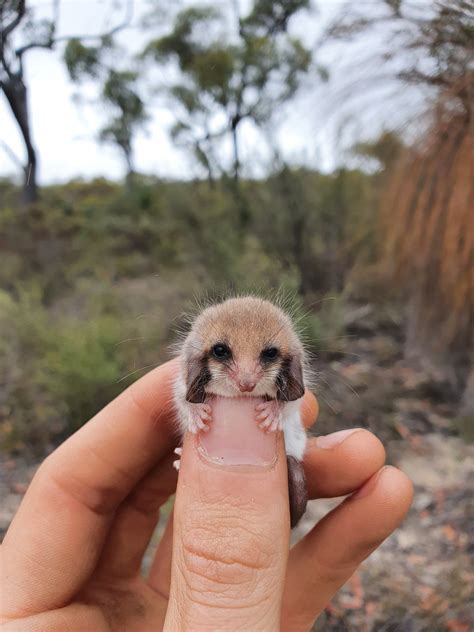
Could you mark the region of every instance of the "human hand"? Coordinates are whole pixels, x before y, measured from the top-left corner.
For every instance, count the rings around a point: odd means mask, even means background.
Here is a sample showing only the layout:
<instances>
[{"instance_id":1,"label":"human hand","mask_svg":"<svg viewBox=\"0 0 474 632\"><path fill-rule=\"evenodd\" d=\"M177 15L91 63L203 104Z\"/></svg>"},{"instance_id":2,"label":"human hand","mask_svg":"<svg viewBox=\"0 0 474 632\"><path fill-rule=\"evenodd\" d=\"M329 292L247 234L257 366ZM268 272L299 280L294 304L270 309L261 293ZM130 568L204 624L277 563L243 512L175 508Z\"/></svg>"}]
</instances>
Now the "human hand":
<instances>
[{"instance_id":1,"label":"human hand","mask_svg":"<svg viewBox=\"0 0 474 632\"><path fill-rule=\"evenodd\" d=\"M310 498L355 494L330 513L290 551L285 459L281 439L275 445L276 462L271 466L251 469L216 467L199 456L194 437L186 437L173 520L168 523L147 578L140 575L141 561L158 519L159 509L176 489L177 476L171 465L174 458L172 384L177 368L174 361L156 369L130 387L48 457L39 468L6 535L0 551L0 619L6 632L78 632L176 630L238 630L273 631L279 629L293 631L307 630L329 600L360 564L399 524L411 503L412 489L409 480L395 468L382 468L385 456L381 443L365 429L310 440L305 462ZM318 407L312 395L304 396L304 417L306 425L313 423Z\"/></svg>"}]
</instances>

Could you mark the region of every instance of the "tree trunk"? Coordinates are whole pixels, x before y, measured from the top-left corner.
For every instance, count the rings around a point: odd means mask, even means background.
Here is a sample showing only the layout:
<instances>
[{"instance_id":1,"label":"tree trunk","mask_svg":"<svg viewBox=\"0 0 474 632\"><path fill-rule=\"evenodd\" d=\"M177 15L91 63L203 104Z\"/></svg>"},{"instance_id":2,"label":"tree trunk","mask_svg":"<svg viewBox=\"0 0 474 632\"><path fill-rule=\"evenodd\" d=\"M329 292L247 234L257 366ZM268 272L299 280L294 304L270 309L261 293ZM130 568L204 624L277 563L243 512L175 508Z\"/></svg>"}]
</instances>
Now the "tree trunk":
<instances>
[{"instance_id":1,"label":"tree trunk","mask_svg":"<svg viewBox=\"0 0 474 632\"><path fill-rule=\"evenodd\" d=\"M233 161L233 171L232 178L225 176L223 180L228 186L234 197L236 203L239 220L239 227L241 231L245 230L248 225L250 218L250 211L248 199L240 182L240 163L238 137L237 128L242 119L241 114L236 114L231 121L231 126L233 149L234 158Z\"/></svg>"},{"instance_id":2,"label":"tree trunk","mask_svg":"<svg viewBox=\"0 0 474 632\"><path fill-rule=\"evenodd\" d=\"M308 206L303 193L289 167L285 163L276 178L277 192L283 199L288 212L288 235L291 239L288 253L296 266L299 273L300 280L298 289L300 294L304 296L312 289L314 271L307 255L307 225L306 218Z\"/></svg>"},{"instance_id":3,"label":"tree trunk","mask_svg":"<svg viewBox=\"0 0 474 632\"><path fill-rule=\"evenodd\" d=\"M124 153L127 169L125 180L126 187L129 191L133 189L134 179L135 173L132 153L131 149L127 149L122 146Z\"/></svg>"},{"instance_id":4,"label":"tree trunk","mask_svg":"<svg viewBox=\"0 0 474 632\"><path fill-rule=\"evenodd\" d=\"M233 174L235 181L238 182L240 173L240 164L239 151L237 130L238 121L232 121L232 131L233 151L234 155Z\"/></svg>"},{"instance_id":5,"label":"tree trunk","mask_svg":"<svg viewBox=\"0 0 474 632\"><path fill-rule=\"evenodd\" d=\"M23 199L25 203L31 203L36 202L38 198L37 177L37 158L36 153L31 136L28 106L28 98L27 89L22 79L18 75L14 75L2 82L3 90L11 109L13 115L19 126L25 146L27 154L27 162L24 169Z\"/></svg>"},{"instance_id":6,"label":"tree trunk","mask_svg":"<svg viewBox=\"0 0 474 632\"><path fill-rule=\"evenodd\" d=\"M35 203L38 199L37 172L37 161L35 149L30 143L27 147L28 160L25 172L23 188L23 201L27 204Z\"/></svg>"}]
</instances>

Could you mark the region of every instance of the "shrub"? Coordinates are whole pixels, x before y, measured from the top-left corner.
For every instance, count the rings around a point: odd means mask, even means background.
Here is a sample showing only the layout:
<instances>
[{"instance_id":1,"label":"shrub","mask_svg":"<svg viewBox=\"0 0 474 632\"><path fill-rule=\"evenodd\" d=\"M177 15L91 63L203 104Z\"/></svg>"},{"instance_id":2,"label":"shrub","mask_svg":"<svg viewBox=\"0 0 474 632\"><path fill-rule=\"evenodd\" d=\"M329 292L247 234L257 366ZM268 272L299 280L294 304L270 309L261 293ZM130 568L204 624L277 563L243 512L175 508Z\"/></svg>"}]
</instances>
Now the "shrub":
<instances>
[{"instance_id":1,"label":"shrub","mask_svg":"<svg viewBox=\"0 0 474 632\"><path fill-rule=\"evenodd\" d=\"M125 363L116 345L119 334L117 321L110 317L104 316L89 320L80 321L72 317L53 318L33 295L24 295L16 302L2 292L0 298L0 328L9 334L0 340L0 441L4 448L17 449L27 446L40 453L53 442L73 431L120 391L124 386L117 381L125 374Z\"/></svg>"}]
</instances>

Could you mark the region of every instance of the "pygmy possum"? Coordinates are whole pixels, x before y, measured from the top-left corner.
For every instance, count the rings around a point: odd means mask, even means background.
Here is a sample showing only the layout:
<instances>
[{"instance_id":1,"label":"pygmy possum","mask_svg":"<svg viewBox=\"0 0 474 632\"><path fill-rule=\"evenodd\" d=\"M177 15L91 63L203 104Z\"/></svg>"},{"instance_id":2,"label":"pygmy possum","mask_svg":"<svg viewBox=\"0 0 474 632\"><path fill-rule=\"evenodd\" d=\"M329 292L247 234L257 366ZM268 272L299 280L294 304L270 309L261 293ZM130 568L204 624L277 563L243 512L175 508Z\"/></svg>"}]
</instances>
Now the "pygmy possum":
<instances>
[{"instance_id":1,"label":"pygmy possum","mask_svg":"<svg viewBox=\"0 0 474 632\"><path fill-rule=\"evenodd\" d=\"M307 487L302 463L307 441L301 415L301 400L305 391L305 352L290 316L272 302L251 296L228 299L206 308L198 315L180 348L180 371L175 383L174 396L181 435L187 432L206 432L212 422L212 397L249 397L255 399L255 422L263 432L283 431L287 461L291 527L295 526L305 511L307 502ZM174 465L179 469L179 459Z\"/></svg>"}]
</instances>

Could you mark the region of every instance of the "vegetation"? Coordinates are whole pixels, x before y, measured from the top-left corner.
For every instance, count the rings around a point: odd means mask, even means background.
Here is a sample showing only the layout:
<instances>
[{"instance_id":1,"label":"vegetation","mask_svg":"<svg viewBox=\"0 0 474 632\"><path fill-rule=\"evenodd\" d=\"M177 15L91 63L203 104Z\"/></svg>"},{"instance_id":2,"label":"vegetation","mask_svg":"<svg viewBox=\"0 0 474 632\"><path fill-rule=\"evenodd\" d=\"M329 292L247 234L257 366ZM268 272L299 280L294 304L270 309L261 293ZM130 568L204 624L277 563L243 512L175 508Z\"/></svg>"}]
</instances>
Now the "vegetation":
<instances>
[{"instance_id":1,"label":"vegetation","mask_svg":"<svg viewBox=\"0 0 474 632\"><path fill-rule=\"evenodd\" d=\"M254 0L243 14L238 1L224 5L197 4L148 14L139 50L133 56L115 36L132 20L134 2L118 2L121 18L113 28L97 36L64 35L57 33L59 2L52 2L52 18L43 24L23 0L10 0L0 8L0 84L27 146L23 189L6 180L0 181L0 322L3 335L0 350L0 442L12 449L27 444L40 449L68 434L133 379L165 357L181 312L191 307L195 297L227 291L280 291L293 295L302 308L310 349L324 355L341 349L336 340L349 326L354 306L374 304L381 315L388 305L402 325L406 350L425 363L450 370L460 385L467 381L472 323L472 280L467 272L472 265L473 249L469 210L472 205L472 67L469 62L472 22L466 0L442 0L421 16L407 0L381 2L381 13L373 14L352 3L322 37L322 42L350 44L383 24L391 35L392 49L378 51L394 81L426 88L422 125L415 136L389 128L374 138L360 138L330 174L284 162L271 139L276 159L262 179L245 178L245 159L240 148L242 125L273 134L274 112L292 100L308 81L318 85L329 76L314 52L291 30L294 22L312 8L308 0L271 2ZM97 105L105 108L107 118L96 139L117 146L126 162L126 185L101 179L37 188L35 176L36 148L32 145L22 56L36 48L59 49L72 82L94 85ZM189 150L202 171L203 179L173 182L135 173L133 148L136 135L152 115L156 93L171 99L175 121L171 137ZM171 82L157 82L158 70L170 70ZM392 348L383 348L380 357L393 357ZM407 46L418 54L408 58L402 54ZM471 413L466 402L462 418Z\"/></svg>"},{"instance_id":2,"label":"vegetation","mask_svg":"<svg viewBox=\"0 0 474 632\"><path fill-rule=\"evenodd\" d=\"M260 126L268 124L275 109L293 97L299 87L301 79L310 68L311 54L298 39L288 34L288 25L293 16L300 11L309 8L309 0L269 2L265 0L255 0L246 16L241 16L238 1L234 5L233 28L229 30L227 18L222 11L214 7L193 7L182 10L176 17L171 31L166 35L150 41L142 54L160 63L176 60L181 72L181 81L168 88L181 111L173 130L173 136L190 147L197 159L207 171L210 182L217 175L230 172L238 181L241 165L239 134L242 124L248 119ZM218 157L218 147L230 135L233 148L232 169L227 168Z\"/></svg>"},{"instance_id":3,"label":"vegetation","mask_svg":"<svg viewBox=\"0 0 474 632\"><path fill-rule=\"evenodd\" d=\"M347 272L345 267L353 248L350 226L356 227L358 207L361 222L367 217L366 202L373 178L357 170L327 175L287 168L265 181L244 181L241 186L251 202L248 232L239 232L235 200L224 184L209 188L206 182L181 183L163 182L137 177L131 190L103 180L43 188L42 202L29 209L29 221L25 223L18 201L18 189L4 181L0 193L6 202L0 211L3 265L0 271L2 331L10 331L2 343L0 370L9 388L2 393L3 440L12 447L18 439L40 448L41 441L59 437L72 430L120 390L141 371L164 359L179 322L177 315L193 306L195 297L227 290L299 293L309 302L338 291L334 278ZM336 333L332 302L317 315L306 316L306 327L312 348L317 350L319 338L328 339L328 325ZM333 235L331 246L343 256L335 257L325 243L328 205L341 216L338 234ZM300 229L298 217L290 219L284 210L286 204L299 209L305 223ZM31 412L39 398L44 403L32 421Z\"/></svg>"},{"instance_id":4,"label":"vegetation","mask_svg":"<svg viewBox=\"0 0 474 632\"><path fill-rule=\"evenodd\" d=\"M474 417L473 156L473 77L474 0L339 2L289 0L142 2L131 0L80 3L80 10L108 14L82 32L62 32L73 3L56 0L0 0L0 94L24 147L20 157L6 144L0 120L0 150L10 157L20 178L0 178L0 485L5 497L0 514L1 538L39 461L135 379L169 357L169 349L199 301L235 291L283 297L293 308L315 371L315 388L321 409L316 432L324 434L353 427L367 427L384 442L388 462L400 466L415 482L415 502L404 526L351 578L313 629L329 630L446 630L464 632L474 627L468 605L472 518L470 509ZM36 145L35 91L29 91L29 60L38 48L64 65L77 101L95 109L94 140L115 148L123 161L123 182L97 179L42 186L36 168L45 148ZM139 171L137 138L160 127L163 113L173 145L183 149L197 178L171 180ZM278 123L295 104L312 131L318 123L335 158L325 171L306 160L291 160ZM335 506L333 499L320 499L307 513L314 522ZM309 132L300 152L307 155L325 148ZM334 22L318 32L323 16L333 15ZM152 156L163 163L162 147L156 142ZM247 156L243 142L257 137ZM46 117L40 122L48 130L56 123ZM53 174L56 182L64 181L62 169ZM340 143L327 139L336 128Z\"/></svg>"},{"instance_id":5,"label":"vegetation","mask_svg":"<svg viewBox=\"0 0 474 632\"><path fill-rule=\"evenodd\" d=\"M54 0L51 4L51 18L44 20L37 19L34 12L25 0L2 0L0 7L0 89L4 94L25 146L26 154L25 165L7 146L3 146L11 157L23 170L23 199L27 204L38 200L37 171L38 153L33 140L31 115L29 105L29 95L25 67L26 54L35 49L51 50L71 38L57 35L57 30L60 17L61 0ZM129 25L134 4L128 0L125 6L125 16L122 21L109 31L100 35L86 38L100 41L103 46L115 33ZM75 37L74 42L80 41Z\"/></svg>"},{"instance_id":6,"label":"vegetation","mask_svg":"<svg viewBox=\"0 0 474 632\"><path fill-rule=\"evenodd\" d=\"M472 177L474 78L472 63L472 44L474 36L474 3L470 0L440 0L421 14L410 0L384 0L379 15L372 15L346 4L340 20L336 20L326 35L328 41L355 41L380 32L381 24L390 38L363 63L375 60L397 82L405 86L414 86L425 95L422 111L417 113L418 131L408 146L390 152L395 157L387 184L387 193L381 198L382 236L384 248L380 255L387 265L387 278L398 287L409 303L406 318L406 355L423 363L435 363L440 367L464 365L465 369L472 363L472 332L474 328L474 289L472 275L474 260L474 242L472 226L472 212L474 201L474 186ZM379 158L366 143L361 152ZM380 84L376 74L371 79L373 88Z\"/></svg>"},{"instance_id":7,"label":"vegetation","mask_svg":"<svg viewBox=\"0 0 474 632\"><path fill-rule=\"evenodd\" d=\"M397 282L407 288L411 303L407 331L407 345L412 355L428 355L431 360L439 356L438 362L446 362L446 358L461 354L467 363L469 350L466 344L472 334L473 320L472 310L473 290L472 277L468 272L474 266L474 242L472 234L472 212L474 197L471 163L474 148L471 124L465 112L452 114L438 110L428 136L420 146L405 155L393 180L391 197L387 200L386 223L390 222L387 244L387 254L393 265L393 274Z\"/></svg>"}]
</instances>

